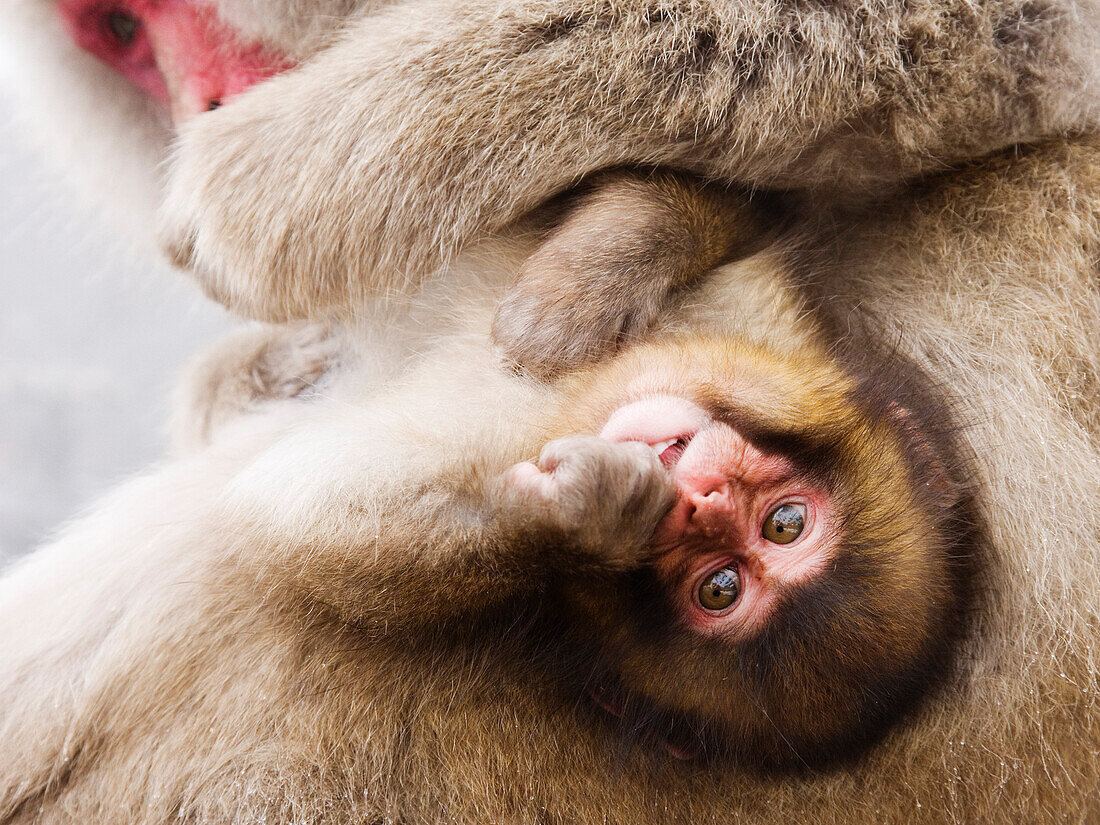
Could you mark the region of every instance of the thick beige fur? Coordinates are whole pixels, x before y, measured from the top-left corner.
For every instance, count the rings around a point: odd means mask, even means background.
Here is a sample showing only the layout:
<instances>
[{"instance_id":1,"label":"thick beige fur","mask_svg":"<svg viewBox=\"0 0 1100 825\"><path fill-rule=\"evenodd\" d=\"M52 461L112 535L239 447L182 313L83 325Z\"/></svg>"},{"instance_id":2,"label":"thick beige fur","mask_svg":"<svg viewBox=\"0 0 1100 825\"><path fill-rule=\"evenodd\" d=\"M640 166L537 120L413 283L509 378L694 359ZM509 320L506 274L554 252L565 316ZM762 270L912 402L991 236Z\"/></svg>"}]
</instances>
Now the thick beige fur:
<instances>
[{"instance_id":1,"label":"thick beige fur","mask_svg":"<svg viewBox=\"0 0 1100 825\"><path fill-rule=\"evenodd\" d=\"M490 234L593 171L623 165L668 165L755 187L791 188L865 199L883 187L1020 142L1092 127L1100 111L1100 10L1094 0L856 0L847 4L760 0L508 0L276 0L214 0L213 5L243 32L308 60L300 69L265 84L188 127L168 168L170 185L161 220L165 242L179 263L194 269L212 294L243 313L271 319L310 315L322 307L355 308L364 296L414 280L486 233ZM74 100L112 111L125 99L103 70L61 45L51 0L12 0L4 30L8 86L63 118ZM143 161L120 170L93 150L101 138L81 127L65 142L68 157L87 158L78 168L106 171L107 182L130 176ZM42 56L48 49L78 71L60 76ZM60 89L55 81L64 75L88 95ZM149 135L163 150L164 132Z\"/></svg>"},{"instance_id":2,"label":"thick beige fur","mask_svg":"<svg viewBox=\"0 0 1100 825\"><path fill-rule=\"evenodd\" d=\"M1093 125L1096 117L1100 10L1089 0L1074 3L937 0L808 4L765 0L685 2L522 0L507 3L418 0L373 8L299 70L264 85L208 118L198 118L185 130L175 155L162 220L164 243L178 263L195 271L211 294L241 312L271 319L310 315L321 308L356 307L364 296L418 278L474 239L493 232L594 171L622 165L665 165L755 187L792 188L852 197L1013 144Z\"/></svg>"},{"instance_id":3,"label":"thick beige fur","mask_svg":"<svg viewBox=\"0 0 1100 825\"><path fill-rule=\"evenodd\" d=\"M538 419L555 404L553 391L499 371L486 341L493 303L529 248L472 254L419 298L364 305L354 336L360 355L324 398L308 405L279 405L224 429L211 448L129 484L0 582L0 822L561 823L999 823L1092 822L1100 816L1099 538L1091 515L1100 507L1100 285L1095 272L1100 239L1100 143L1084 137L1006 152L854 213L810 204L795 225L805 243L798 274L835 335L884 335L933 374L963 414L965 439L979 456L980 503L996 551L984 581L986 592L959 676L916 717L851 769L784 779L655 761L646 751L620 747L583 708L565 704L536 663L507 658L508 625L465 646L424 648L385 634L385 613L362 625L341 623L316 598L323 588L358 587L354 533L401 512L378 508L387 496L408 494L452 456L460 460L491 440L505 456L526 457L540 438ZM666 325L719 323L783 345L799 346L804 310L793 292L750 262L726 269Z\"/></svg>"}]
</instances>

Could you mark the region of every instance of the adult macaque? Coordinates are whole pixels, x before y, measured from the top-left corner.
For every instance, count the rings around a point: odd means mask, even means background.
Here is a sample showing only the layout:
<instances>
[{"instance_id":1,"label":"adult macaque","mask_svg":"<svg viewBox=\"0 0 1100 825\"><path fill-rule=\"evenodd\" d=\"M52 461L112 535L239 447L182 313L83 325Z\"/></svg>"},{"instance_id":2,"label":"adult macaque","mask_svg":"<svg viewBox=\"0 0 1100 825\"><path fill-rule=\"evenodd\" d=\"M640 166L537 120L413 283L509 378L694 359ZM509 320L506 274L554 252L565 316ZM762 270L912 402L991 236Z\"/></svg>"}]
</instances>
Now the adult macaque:
<instances>
[{"instance_id":1,"label":"adult macaque","mask_svg":"<svg viewBox=\"0 0 1100 825\"><path fill-rule=\"evenodd\" d=\"M550 798L524 803L527 814L495 808L522 802L513 772L526 761L513 740L522 732L555 736L535 783L579 768L668 797L652 813L688 803L675 788L749 768L813 768L856 758L950 673L948 654L962 638L972 604L970 575L986 533L970 508L944 410L899 356L884 369L852 372L833 361L772 251L727 267L699 289L708 309L664 312L666 334L550 387L498 369L486 331L507 270L451 272L454 295L424 296L409 311L466 320L389 379L354 354L366 330L347 332L346 376L366 375L369 386L283 407L214 438L211 447L119 492L118 498L3 580L0 623L10 630L0 686L0 822L248 821L264 814L276 821L525 821ZM279 348L267 334L252 351L237 344L209 377L233 385L234 358L249 376ZM575 821L597 821L617 809L574 788ZM456 748L468 783L491 790L488 801L437 775ZM55 579L89 564L97 572L76 592ZM692 765L654 763L654 745ZM555 766L553 752L569 739L577 754ZM546 744L535 734L524 747L537 760ZM288 351L311 350L323 339L298 339Z\"/></svg>"},{"instance_id":2,"label":"adult macaque","mask_svg":"<svg viewBox=\"0 0 1100 825\"><path fill-rule=\"evenodd\" d=\"M179 264L195 269L211 293L244 313L276 320L336 308L355 312L363 296L413 282L474 238L496 231L594 171L626 165L671 166L743 185L809 191L829 200L861 198L903 180L1022 141L1089 127L1096 121L1100 13L1093 2L927 0L804 5L793 0L693 0L574 2L570 0L374 1L258 4L249 0L18 0L26 36L38 43L62 19L74 39L153 96L168 98L178 118L218 106L248 84L304 58L306 63L210 114L190 120L172 162L163 222L165 242ZM15 79L40 98L41 87L28 83L29 65Z\"/></svg>"}]
</instances>

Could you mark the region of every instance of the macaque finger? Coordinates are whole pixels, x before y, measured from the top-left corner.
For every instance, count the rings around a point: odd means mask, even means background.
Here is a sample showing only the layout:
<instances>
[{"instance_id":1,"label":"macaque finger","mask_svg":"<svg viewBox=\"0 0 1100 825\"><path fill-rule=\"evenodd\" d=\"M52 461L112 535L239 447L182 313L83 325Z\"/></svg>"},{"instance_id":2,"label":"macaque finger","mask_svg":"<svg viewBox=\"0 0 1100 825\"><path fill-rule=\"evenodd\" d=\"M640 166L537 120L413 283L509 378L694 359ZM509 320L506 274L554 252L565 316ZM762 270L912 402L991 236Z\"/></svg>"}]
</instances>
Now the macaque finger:
<instances>
[{"instance_id":1,"label":"macaque finger","mask_svg":"<svg viewBox=\"0 0 1100 825\"><path fill-rule=\"evenodd\" d=\"M195 358L176 387L172 429L173 441L177 452L188 452L210 443L218 429L229 421L269 402L297 397L315 387L340 359L342 343L335 328L325 323L301 323L285 326L262 326L248 328L221 341Z\"/></svg>"},{"instance_id":2,"label":"macaque finger","mask_svg":"<svg viewBox=\"0 0 1100 825\"><path fill-rule=\"evenodd\" d=\"M506 499L523 514L521 518L542 523L541 529L559 537L597 567L611 571L630 569L644 562L650 552L647 544L659 522L672 505L674 489L654 450L643 443L614 443L592 436L569 436L551 442L544 447L537 462L518 464L506 473Z\"/></svg>"}]
</instances>

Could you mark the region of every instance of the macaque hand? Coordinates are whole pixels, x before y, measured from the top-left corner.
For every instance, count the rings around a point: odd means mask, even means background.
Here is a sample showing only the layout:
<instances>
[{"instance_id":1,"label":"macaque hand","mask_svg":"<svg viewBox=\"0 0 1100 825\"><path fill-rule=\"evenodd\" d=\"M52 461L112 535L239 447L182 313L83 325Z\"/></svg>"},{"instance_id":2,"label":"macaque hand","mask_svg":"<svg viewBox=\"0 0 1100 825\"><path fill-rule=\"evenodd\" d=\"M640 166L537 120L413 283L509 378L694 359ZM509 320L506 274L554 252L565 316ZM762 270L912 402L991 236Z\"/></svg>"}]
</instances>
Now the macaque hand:
<instances>
[{"instance_id":1,"label":"macaque hand","mask_svg":"<svg viewBox=\"0 0 1100 825\"><path fill-rule=\"evenodd\" d=\"M215 432L226 422L262 407L265 403L294 398L312 391L340 361L344 344L337 328L324 323L305 323L243 329L220 341L204 352L188 366L176 388L172 420L173 442L177 451L186 453L209 444Z\"/></svg>"},{"instance_id":2,"label":"macaque hand","mask_svg":"<svg viewBox=\"0 0 1100 825\"><path fill-rule=\"evenodd\" d=\"M674 485L651 446L635 442L610 442L594 436L569 436L551 442L544 447L536 463L526 462L513 466L504 476L504 507L532 525L540 534L555 536L581 553L583 559L612 572L631 569L644 562L650 553L648 542L656 527L674 502Z\"/></svg>"},{"instance_id":3,"label":"macaque hand","mask_svg":"<svg viewBox=\"0 0 1100 825\"><path fill-rule=\"evenodd\" d=\"M168 189L159 217L160 244L174 265L192 272L209 296L245 316L278 322L309 314L295 296L309 291L289 274L298 270L297 251L308 243L294 213L317 205L310 174L303 173L304 184L294 186L284 170L316 168L298 136L278 133L278 127L291 128L272 118L270 123L243 98L223 110L196 117L182 129L169 170ZM292 237L302 242L288 243Z\"/></svg>"},{"instance_id":4,"label":"macaque hand","mask_svg":"<svg viewBox=\"0 0 1100 825\"><path fill-rule=\"evenodd\" d=\"M218 110L197 116L183 126L169 168L166 194L159 216L160 243L175 265L192 272L210 296L235 311L254 318L272 321L317 317L320 312L355 312L365 297L401 289L413 276L406 273L427 271L437 263L433 243L430 261L415 258L425 247L400 232L412 224L431 224L432 218L399 216L387 193L399 199L416 187L414 171L404 167L386 123L349 114L345 123L333 114L344 104L318 91L319 79L302 68L263 82ZM423 207L408 197L400 202L415 212Z\"/></svg>"},{"instance_id":5,"label":"macaque hand","mask_svg":"<svg viewBox=\"0 0 1100 825\"><path fill-rule=\"evenodd\" d=\"M278 328L280 334L272 335L247 368L256 394L255 401L286 399L295 397L312 388L338 363L343 351L344 342L334 327L323 323L304 323Z\"/></svg>"}]
</instances>

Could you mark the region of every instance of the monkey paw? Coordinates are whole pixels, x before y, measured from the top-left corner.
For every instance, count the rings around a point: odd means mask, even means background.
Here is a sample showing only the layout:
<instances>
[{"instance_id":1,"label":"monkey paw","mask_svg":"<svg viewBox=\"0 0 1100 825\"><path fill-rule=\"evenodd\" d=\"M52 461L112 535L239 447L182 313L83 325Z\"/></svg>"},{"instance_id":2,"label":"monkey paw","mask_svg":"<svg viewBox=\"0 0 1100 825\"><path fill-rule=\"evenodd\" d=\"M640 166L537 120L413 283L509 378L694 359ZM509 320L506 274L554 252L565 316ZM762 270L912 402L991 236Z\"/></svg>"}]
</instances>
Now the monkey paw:
<instances>
[{"instance_id":1,"label":"monkey paw","mask_svg":"<svg viewBox=\"0 0 1100 825\"><path fill-rule=\"evenodd\" d=\"M536 253L504 297L497 309L492 328L493 340L508 360L532 375L549 378L616 351L651 327L667 304L669 285L658 277L633 279L628 289L623 287L623 278L603 271L598 266L588 272L564 271L560 266L543 267ZM585 265L582 260L565 266L565 270L574 270Z\"/></svg>"},{"instance_id":2,"label":"monkey paw","mask_svg":"<svg viewBox=\"0 0 1100 825\"><path fill-rule=\"evenodd\" d=\"M166 195L159 217L160 244L174 265L192 272L210 297L243 314L274 321L286 320L288 316L276 302L265 300L265 293L279 292L278 273L271 273L269 244L285 209L285 199L272 199L275 187L249 159L270 157L262 139L256 140L256 129L238 116L236 106L197 117L183 129L171 164ZM270 163L272 177L279 178L286 163Z\"/></svg>"},{"instance_id":3,"label":"monkey paw","mask_svg":"<svg viewBox=\"0 0 1100 825\"><path fill-rule=\"evenodd\" d=\"M626 570L644 562L649 552L647 544L660 520L672 505L675 497L674 486L652 447L636 442L610 442L594 436L572 436L552 441L543 448L537 462L517 464L506 473L504 498L507 506L528 522L534 514L539 532L559 535L565 543L575 547L590 561L605 569Z\"/></svg>"},{"instance_id":4,"label":"monkey paw","mask_svg":"<svg viewBox=\"0 0 1100 825\"><path fill-rule=\"evenodd\" d=\"M263 403L296 397L313 388L338 362L342 353L342 342L337 329L324 323L281 325L246 329L219 341L190 363L176 389L172 428L174 445L179 452L188 452L208 444L214 434L225 422L259 408Z\"/></svg>"},{"instance_id":5,"label":"monkey paw","mask_svg":"<svg viewBox=\"0 0 1100 825\"><path fill-rule=\"evenodd\" d=\"M312 388L338 362L341 355L343 342L335 328L325 324L302 323L290 325L271 336L249 365L249 373L255 394L252 401L278 400L295 397Z\"/></svg>"}]
</instances>

